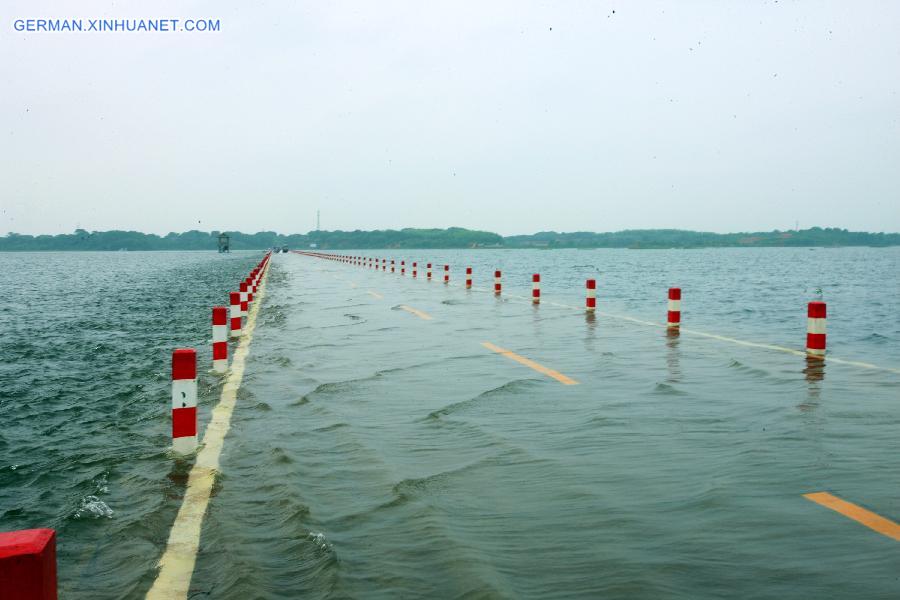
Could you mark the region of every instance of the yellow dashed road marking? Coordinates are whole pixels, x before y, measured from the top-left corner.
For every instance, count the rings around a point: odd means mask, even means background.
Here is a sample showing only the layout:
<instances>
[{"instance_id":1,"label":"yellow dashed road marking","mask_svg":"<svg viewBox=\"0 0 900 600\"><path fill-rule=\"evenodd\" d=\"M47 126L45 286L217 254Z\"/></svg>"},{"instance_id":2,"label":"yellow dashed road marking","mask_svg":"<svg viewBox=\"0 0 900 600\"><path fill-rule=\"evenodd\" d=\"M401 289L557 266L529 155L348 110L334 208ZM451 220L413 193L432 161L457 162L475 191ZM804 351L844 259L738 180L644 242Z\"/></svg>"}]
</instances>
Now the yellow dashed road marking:
<instances>
[{"instance_id":1,"label":"yellow dashed road marking","mask_svg":"<svg viewBox=\"0 0 900 600\"><path fill-rule=\"evenodd\" d=\"M486 348L492 351L507 357L534 370L557 380L566 385L577 385L579 382L554 370L548 368L536 362L505 349L499 347L489 342L483 342L482 345Z\"/></svg>"},{"instance_id":2,"label":"yellow dashed road marking","mask_svg":"<svg viewBox=\"0 0 900 600\"><path fill-rule=\"evenodd\" d=\"M424 312L408 306L406 305L400 305L399 308L405 311L415 315L420 318L424 320L432 320L432 316Z\"/></svg>"},{"instance_id":3,"label":"yellow dashed road marking","mask_svg":"<svg viewBox=\"0 0 900 600\"><path fill-rule=\"evenodd\" d=\"M837 512L867 527L896 541L900 541L900 525L890 520L865 509L859 506L841 499L826 492L816 492L802 495L807 499Z\"/></svg>"}]
</instances>

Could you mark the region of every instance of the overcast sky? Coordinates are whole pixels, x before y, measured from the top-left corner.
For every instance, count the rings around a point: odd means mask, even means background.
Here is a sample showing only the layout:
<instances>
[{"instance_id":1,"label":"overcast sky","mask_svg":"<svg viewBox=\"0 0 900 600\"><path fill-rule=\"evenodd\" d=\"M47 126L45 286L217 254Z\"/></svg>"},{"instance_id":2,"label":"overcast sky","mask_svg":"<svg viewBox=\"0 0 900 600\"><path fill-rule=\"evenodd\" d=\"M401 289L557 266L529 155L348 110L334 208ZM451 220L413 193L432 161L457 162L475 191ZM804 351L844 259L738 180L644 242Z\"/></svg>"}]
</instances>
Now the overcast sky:
<instances>
[{"instance_id":1,"label":"overcast sky","mask_svg":"<svg viewBox=\"0 0 900 600\"><path fill-rule=\"evenodd\" d=\"M305 232L315 227L315 209L321 209L323 230L464 226L507 234L556 231L676 228L725 232L827 226L900 232L900 2L689 2L385 2L59 2L3 0L0 15L0 232L45 233L116 229L163 233L188 229ZM211 33L58 33L14 31L18 18L93 18L219 19L222 31Z\"/></svg>"}]
</instances>

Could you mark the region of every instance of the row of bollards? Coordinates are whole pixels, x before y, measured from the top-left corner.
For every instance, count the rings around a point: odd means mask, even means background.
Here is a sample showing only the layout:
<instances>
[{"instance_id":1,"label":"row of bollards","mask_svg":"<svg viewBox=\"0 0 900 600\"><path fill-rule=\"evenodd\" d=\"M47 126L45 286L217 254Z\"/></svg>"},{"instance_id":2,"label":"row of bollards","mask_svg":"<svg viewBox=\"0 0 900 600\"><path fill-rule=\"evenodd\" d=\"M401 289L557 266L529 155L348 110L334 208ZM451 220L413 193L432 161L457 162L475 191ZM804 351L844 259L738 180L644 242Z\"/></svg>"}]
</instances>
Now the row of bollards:
<instances>
[{"instance_id":1,"label":"row of bollards","mask_svg":"<svg viewBox=\"0 0 900 600\"><path fill-rule=\"evenodd\" d=\"M820 300L808 303L808 320L806 350L807 356L814 359L823 359L826 351L826 304ZM677 331L681 324L681 308L682 290L678 287L668 288L668 299L666 328ZM373 259L376 271L380 260L358 256L335 255L320 253L298 252L297 253L355 265L372 268ZM596 309L596 279L587 279L586 284L585 310L593 313ZM532 303L536 305L541 301L540 273L532 275ZM502 273L497 269L494 273L494 295L498 296L502 295ZM472 267L466 267L465 289L472 289ZM449 283L449 265L444 264L444 284ZM432 275L432 264L427 262L427 278L430 282ZM416 263L413 261L413 277L416 277ZM383 266L386 259L380 259Z\"/></svg>"},{"instance_id":2,"label":"row of bollards","mask_svg":"<svg viewBox=\"0 0 900 600\"><path fill-rule=\"evenodd\" d=\"M172 352L172 427L173 451L180 454L190 454L197 449L197 351L193 348L179 348ZM230 320L230 337L239 338L242 333L243 318L247 316L270 257L268 252L262 260L239 285L239 292L229 292L230 314L225 306L215 306L212 310L212 371L223 375L228 369L228 332Z\"/></svg>"},{"instance_id":3,"label":"row of bollards","mask_svg":"<svg viewBox=\"0 0 900 600\"><path fill-rule=\"evenodd\" d=\"M54 600L58 597L57 588L56 533L53 529L31 529L0 533L0 599L21 600ZM196 350L192 348L178 348L172 352L172 423L173 451L187 455L197 449L197 363ZM247 315L247 304L253 301L253 296L268 263L270 253L266 255L240 286L240 291L232 294L232 333L237 319L237 331L240 336L240 318ZM227 320L225 307L213 307L213 370L219 374L227 371Z\"/></svg>"}]
</instances>

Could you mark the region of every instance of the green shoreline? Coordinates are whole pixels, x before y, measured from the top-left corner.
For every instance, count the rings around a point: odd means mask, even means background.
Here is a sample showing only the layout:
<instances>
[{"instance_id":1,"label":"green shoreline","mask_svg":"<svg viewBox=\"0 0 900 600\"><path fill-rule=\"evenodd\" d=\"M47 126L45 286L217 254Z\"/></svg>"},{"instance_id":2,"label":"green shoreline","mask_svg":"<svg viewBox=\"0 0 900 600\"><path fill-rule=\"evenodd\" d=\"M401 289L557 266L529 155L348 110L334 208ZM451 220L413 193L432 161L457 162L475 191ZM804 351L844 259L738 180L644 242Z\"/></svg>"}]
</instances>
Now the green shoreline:
<instances>
[{"instance_id":1,"label":"green shoreline","mask_svg":"<svg viewBox=\"0 0 900 600\"><path fill-rule=\"evenodd\" d=\"M263 249L275 246L306 250L313 244L321 250L418 248L423 249L485 248L506 249L617 248L640 249L692 249L738 247L883 247L900 245L900 233L851 232L845 229L813 227L803 230L722 234L670 229L630 230L603 233L587 232L542 232L529 235L501 236L495 233L454 227L446 229L415 229L360 231L313 231L306 234L280 234L270 231L254 233L229 232L231 250ZM71 234L33 236L10 233L0 238L0 251L216 250L219 231L203 232L194 230L183 233L170 233L164 236L133 231L90 232L80 229Z\"/></svg>"}]
</instances>

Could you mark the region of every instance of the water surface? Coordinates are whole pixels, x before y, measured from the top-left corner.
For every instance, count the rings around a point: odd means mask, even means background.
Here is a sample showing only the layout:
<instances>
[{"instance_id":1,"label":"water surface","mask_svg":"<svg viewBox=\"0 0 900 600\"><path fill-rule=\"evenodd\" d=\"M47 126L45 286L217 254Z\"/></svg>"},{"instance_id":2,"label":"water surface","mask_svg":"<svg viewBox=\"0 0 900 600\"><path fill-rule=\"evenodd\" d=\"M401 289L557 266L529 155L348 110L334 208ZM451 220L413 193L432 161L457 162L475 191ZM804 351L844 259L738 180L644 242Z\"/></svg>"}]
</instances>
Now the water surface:
<instances>
[{"instance_id":1,"label":"water surface","mask_svg":"<svg viewBox=\"0 0 900 600\"><path fill-rule=\"evenodd\" d=\"M682 286L684 326L731 337L803 349L806 302L821 295L829 304L829 355L896 368L900 365L900 249L849 249L422 251L395 253L396 275L294 255L275 256L223 458L222 473L205 522L191 597L237 598L452 597L493 598L898 597L900 560L896 543L800 496L822 489L900 521L896 476L900 467L900 375L836 364L810 365L801 357L683 335L548 304L583 305L584 278L597 277L600 310L663 322L667 286ZM202 366L210 364L209 312L260 258L260 253L48 253L0 255L0 277L13 294L0 311L6 334L0 342L0 530L51 525L59 531L60 594L66 598L141 597L151 584L191 466L169 455L169 351L178 346L197 346ZM569 387L483 348L484 340L515 351L580 381ZM220 393L220 379L200 369L201 428ZM489 289L495 267L504 270L504 298L460 287L466 265L474 268L476 288ZM421 280L427 262L451 265L451 286ZM528 296L533 272L542 274L544 304L537 308L512 296ZM406 304L433 316L428 322L397 308ZM411 261L420 262L420 281L410 279ZM399 259L407 260L407 277L399 276Z\"/></svg>"}]
</instances>

